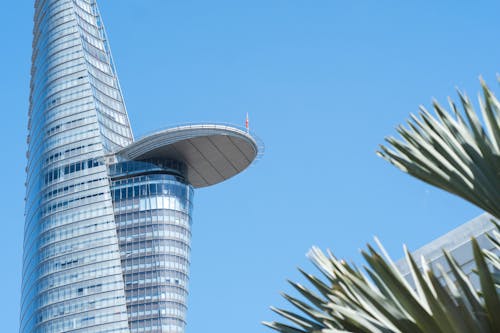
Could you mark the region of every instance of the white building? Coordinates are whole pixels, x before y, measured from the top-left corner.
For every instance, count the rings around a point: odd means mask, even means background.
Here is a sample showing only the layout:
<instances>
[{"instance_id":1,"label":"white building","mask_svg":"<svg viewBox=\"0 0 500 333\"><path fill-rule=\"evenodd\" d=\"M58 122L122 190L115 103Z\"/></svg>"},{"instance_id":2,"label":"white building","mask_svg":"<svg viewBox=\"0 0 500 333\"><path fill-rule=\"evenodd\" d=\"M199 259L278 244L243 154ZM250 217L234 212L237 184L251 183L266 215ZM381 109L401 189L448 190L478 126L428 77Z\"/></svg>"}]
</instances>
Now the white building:
<instances>
[{"instance_id":1,"label":"white building","mask_svg":"<svg viewBox=\"0 0 500 333\"><path fill-rule=\"evenodd\" d=\"M438 264L442 266L446 272L450 272L450 268L443 254L444 249L452 255L463 270L471 279L475 286L479 286L479 282L477 276L473 271L475 267L471 242L472 237L477 239L481 248L493 250L494 246L486 236L497 227L491 222L492 216L485 213L453 230L420 248L412 253L414 260L420 265L422 255L440 278L440 271L436 269ZM401 273L412 283L411 273L405 259L401 259L396 264Z\"/></svg>"}]
</instances>

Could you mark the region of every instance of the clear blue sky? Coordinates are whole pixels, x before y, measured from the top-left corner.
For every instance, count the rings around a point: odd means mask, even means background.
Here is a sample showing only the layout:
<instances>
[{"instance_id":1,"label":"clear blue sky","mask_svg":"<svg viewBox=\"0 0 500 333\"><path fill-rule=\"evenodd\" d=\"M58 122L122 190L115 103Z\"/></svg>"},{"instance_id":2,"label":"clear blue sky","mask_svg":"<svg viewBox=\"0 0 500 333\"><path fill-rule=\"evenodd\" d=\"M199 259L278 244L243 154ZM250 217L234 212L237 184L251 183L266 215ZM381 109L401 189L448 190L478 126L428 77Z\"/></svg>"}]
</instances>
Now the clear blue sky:
<instances>
[{"instance_id":1,"label":"clear blue sky","mask_svg":"<svg viewBox=\"0 0 500 333\"><path fill-rule=\"evenodd\" d=\"M258 322L276 318L267 308L271 305L284 306L278 291L291 291L284 279L302 280L296 270L297 265L312 270L304 255L312 245L331 249L340 257L360 262L359 249L375 235L380 237L394 258L400 257L402 242L414 249L479 214L479 210L458 199L404 175L375 155L376 146L422 104L429 106L432 96L445 103L448 95L455 97L454 87L461 87L474 97L479 89L478 76L482 75L499 92L495 77L500 68L500 1L437 1L235 0L191 1L155 0L101 0L100 4L132 123L136 136L170 125L196 121L218 121L243 125L246 112L250 114L251 128L265 141L266 151L263 159L238 177L196 193L192 253L192 268L187 332L247 333L269 331ZM0 193L3 226L0 235L0 251L2 259L0 318L2 332L17 332L22 248L26 136L29 86L33 0L2 2L0 69L1 139L3 189Z\"/></svg>"}]
</instances>

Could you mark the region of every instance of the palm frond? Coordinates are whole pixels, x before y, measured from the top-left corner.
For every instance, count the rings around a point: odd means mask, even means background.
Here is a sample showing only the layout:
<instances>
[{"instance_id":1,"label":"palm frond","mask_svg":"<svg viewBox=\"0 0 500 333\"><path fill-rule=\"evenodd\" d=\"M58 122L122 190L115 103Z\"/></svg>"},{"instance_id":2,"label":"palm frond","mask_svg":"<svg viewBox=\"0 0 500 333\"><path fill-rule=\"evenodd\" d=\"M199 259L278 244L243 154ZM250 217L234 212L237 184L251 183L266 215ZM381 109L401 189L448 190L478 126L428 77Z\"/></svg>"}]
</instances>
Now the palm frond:
<instances>
[{"instance_id":1,"label":"palm frond","mask_svg":"<svg viewBox=\"0 0 500 333\"><path fill-rule=\"evenodd\" d=\"M441 272L444 285L422 257L421 269L410 254L405 248L406 259L414 282L414 287L409 284L390 259L385 256L383 248L379 251L368 245L368 250L361 252L367 262L366 275L343 261L339 260L332 255L327 256L315 247L308 256L323 274L326 281L307 273L302 272L317 290L319 294L297 283L291 283L306 300L287 295L283 296L302 314L297 314L291 311L272 308L275 312L291 323L266 322L265 325L283 333L313 333L336 332L371 333L491 333L500 331L500 300L495 282L495 275L489 269L487 263L500 260L496 253L480 250L477 242L473 239L474 256L482 288L478 292L472 285L465 274L448 253L445 254L451 269L451 273Z\"/></svg>"},{"instance_id":2,"label":"palm frond","mask_svg":"<svg viewBox=\"0 0 500 333\"><path fill-rule=\"evenodd\" d=\"M417 117L412 115L407 128L400 126L397 130L402 139L400 140L390 137L385 139L392 149L382 145L377 153L382 157L403 171L419 179L459 196L483 209L500 219L500 102L481 79L483 96L479 98L479 107L482 118L482 123L467 95L459 93L460 100L465 118L454 103L450 102L451 113L447 111L435 101L432 105L437 116L433 116L422 106Z\"/></svg>"},{"instance_id":3,"label":"palm frond","mask_svg":"<svg viewBox=\"0 0 500 333\"><path fill-rule=\"evenodd\" d=\"M290 282L305 300L283 295L301 314L272 308L292 325L274 322L264 324L281 333L471 333L489 333L500 332L500 273L500 257L500 225L493 220L497 227L488 237L495 249L491 251L481 249L474 238L471 242L481 290L476 290L469 278L449 253L443 252L450 269L448 273L438 264L439 274L434 272L423 258L420 268L405 248L406 259L413 281L413 286L403 277L378 241L379 251L370 246L362 253L367 263L364 273L358 269L335 257L330 251L327 255L315 247L310 251L309 257L322 274L321 278L300 270L317 291L313 291L302 285ZM411 115L407 128L400 126L397 130L402 139L386 138L392 149L382 145L378 154L408 174L464 198L500 219L500 103L481 79L483 96L479 98L481 121L467 96L458 92L463 111L459 111L455 103L450 101L450 113L435 101L432 105L437 116L432 116L425 108L421 108L418 116Z\"/></svg>"}]
</instances>

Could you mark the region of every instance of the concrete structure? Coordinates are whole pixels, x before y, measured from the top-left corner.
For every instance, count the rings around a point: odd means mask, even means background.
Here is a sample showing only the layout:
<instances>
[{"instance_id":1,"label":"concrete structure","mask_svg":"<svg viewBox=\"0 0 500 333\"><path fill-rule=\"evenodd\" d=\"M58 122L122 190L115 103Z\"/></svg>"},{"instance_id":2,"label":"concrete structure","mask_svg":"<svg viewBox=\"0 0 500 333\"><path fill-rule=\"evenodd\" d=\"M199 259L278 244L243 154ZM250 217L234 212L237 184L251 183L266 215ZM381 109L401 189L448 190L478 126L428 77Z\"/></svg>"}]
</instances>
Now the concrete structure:
<instances>
[{"instance_id":1,"label":"concrete structure","mask_svg":"<svg viewBox=\"0 0 500 333\"><path fill-rule=\"evenodd\" d=\"M494 250L494 247L487 237L496 227L489 221L493 218L487 214L483 214L464 224L411 253L419 265L422 255L440 277L440 272L436 269L437 265L441 265L448 274L450 269L443 254L443 249L449 252L455 259L466 274L468 275L475 286L479 286L479 281L473 271L475 268L473 254L471 244L471 237L475 237L482 248ZM410 270L405 260L401 259L396 264L398 268L408 281L413 283Z\"/></svg>"},{"instance_id":2,"label":"concrete structure","mask_svg":"<svg viewBox=\"0 0 500 333\"><path fill-rule=\"evenodd\" d=\"M36 0L28 136L25 226L20 332L54 333L59 332L184 332L189 272L189 260L194 188L214 185L240 173L252 163L260 152L260 144L247 130L232 126L212 124L191 125L167 129L138 140L134 140L103 25L95 0Z\"/></svg>"}]
</instances>

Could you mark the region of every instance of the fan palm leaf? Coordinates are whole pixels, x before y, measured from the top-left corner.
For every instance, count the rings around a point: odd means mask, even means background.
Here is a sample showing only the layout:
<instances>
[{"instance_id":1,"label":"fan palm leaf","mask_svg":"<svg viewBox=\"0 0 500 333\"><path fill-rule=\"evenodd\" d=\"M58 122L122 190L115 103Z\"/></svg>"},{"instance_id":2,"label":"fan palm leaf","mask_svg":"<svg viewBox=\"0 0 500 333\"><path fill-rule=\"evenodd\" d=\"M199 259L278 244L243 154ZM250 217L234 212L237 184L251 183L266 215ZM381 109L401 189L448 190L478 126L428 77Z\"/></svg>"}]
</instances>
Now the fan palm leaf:
<instances>
[{"instance_id":1,"label":"fan palm leaf","mask_svg":"<svg viewBox=\"0 0 500 333\"><path fill-rule=\"evenodd\" d=\"M445 256L451 269L451 273L441 272L442 282L422 257L421 270L411 255L405 248L406 259L415 285L410 285L398 270L380 245L380 251L368 246L368 250L361 252L367 263L365 269L366 275L343 261L330 254L326 255L317 248L310 250L309 257L323 274L323 279L302 272L318 292L296 283L290 282L305 300L285 294L284 296L300 313L274 308L272 310L291 323L265 322L265 325L283 333L314 333L337 332L370 333L482 333L500 332L500 298L497 292L498 285L495 281L495 275L488 269L488 264L498 263L500 259L494 252L481 250L476 240L472 239L472 244L480 285L480 291L475 289L465 274L451 256L445 252ZM500 245L498 233L491 238Z\"/></svg>"},{"instance_id":2,"label":"fan palm leaf","mask_svg":"<svg viewBox=\"0 0 500 333\"><path fill-rule=\"evenodd\" d=\"M289 282L305 300L285 294L283 295L301 314L281 309L272 308L279 315L289 321L290 325L277 322L264 322L269 327L283 333L472 333L487 333L500 332L500 275L496 272L500 271L500 226L494 221L498 228L488 237L494 246L494 251L481 250L475 238L471 242L480 288L476 290L467 276L449 253L443 252L451 271L447 273L443 268L438 266L439 276L422 257L421 270L405 247L405 256L413 281L413 286L403 277L378 241L379 251L369 246L362 254L367 263L364 273L342 260L338 260L332 253L325 254L315 247L310 251L309 257L322 274L323 279L300 270L316 291L293 282ZM433 102L436 118L422 107L418 116L412 115L407 128L400 126L398 130L401 140L390 137L386 139L392 149L382 145L378 154L405 172L422 180L466 199L500 219L500 103L481 79L483 95L479 100L482 123L477 115L468 97L459 93L463 111L459 111L454 102L450 101L450 113L437 103Z\"/></svg>"},{"instance_id":3,"label":"fan palm leaf","mask_svg":"<svg viewBox=\"0 0 500 333\"><path fill-rule=\"evenodd\" d=\"M498 218L500 218L500 102L481 79L483 95L479 99L479 107L482 118L482 122L477 115L471 102L467 96L459 92L460 101L462 105L463 113L459 111L456 105L450 101L451 112L447 112L440 104L434 102L433 107L437 117L432 116L425 108L421 106L418 116L412 115L407 128L400 126L397 131L403 139L385 138L391 148L381 145L378 154L403 171L426 182L464 198Z\"/></svg>"}]
</instances>

